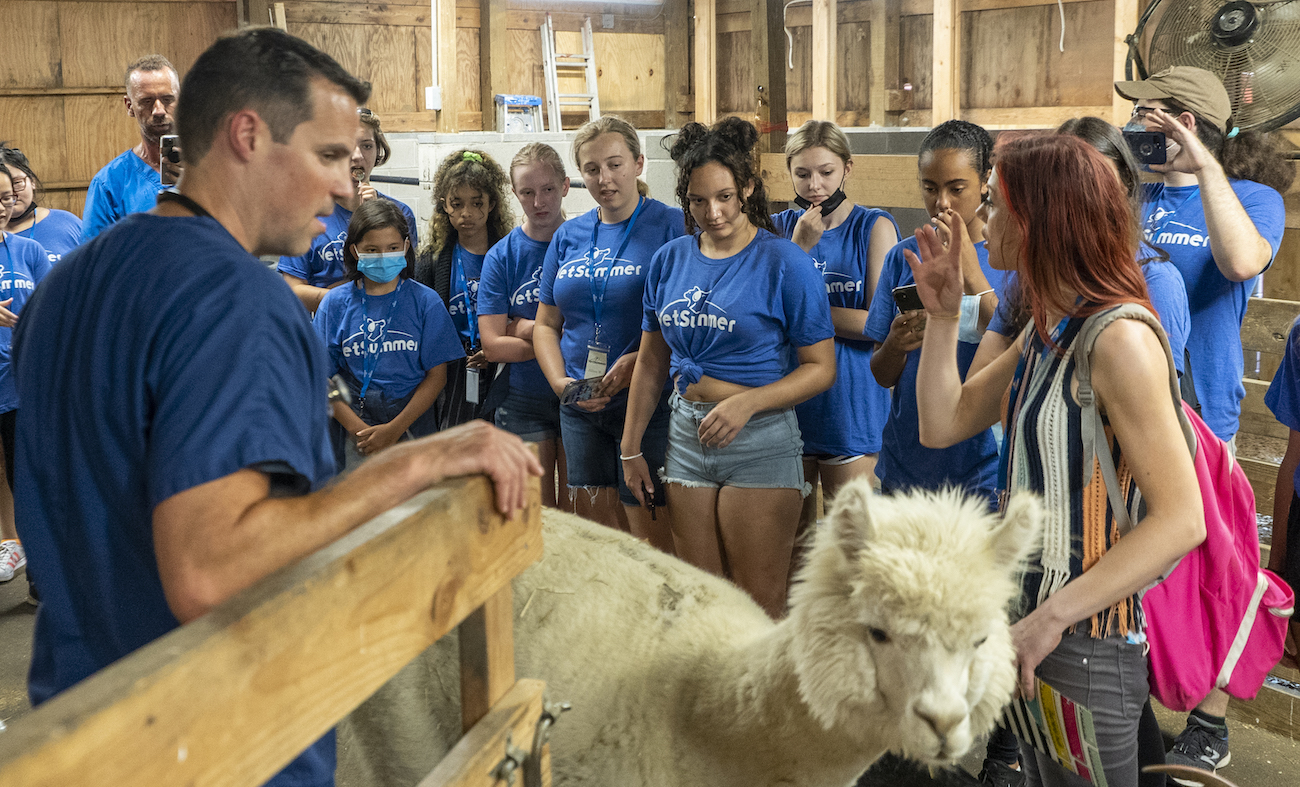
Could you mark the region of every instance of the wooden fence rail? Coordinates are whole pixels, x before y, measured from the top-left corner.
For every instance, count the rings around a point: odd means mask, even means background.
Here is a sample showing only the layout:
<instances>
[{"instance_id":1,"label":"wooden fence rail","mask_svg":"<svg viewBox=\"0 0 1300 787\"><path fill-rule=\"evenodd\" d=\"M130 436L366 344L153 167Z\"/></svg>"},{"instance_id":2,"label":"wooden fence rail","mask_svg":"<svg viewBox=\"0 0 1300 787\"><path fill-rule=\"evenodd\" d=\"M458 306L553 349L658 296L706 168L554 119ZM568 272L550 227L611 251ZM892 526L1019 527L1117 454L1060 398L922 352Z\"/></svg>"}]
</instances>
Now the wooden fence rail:
<instances>
[{"instance_id":1,"label":"wooden fence rail","mask_svg":"<svg viewBox=\"0 0 1300 787\"><path fill-rule=\"evenodd\" d=\"M47 785L196 784L260 785L351 711L419 653L462 622L463 705L477 710L465 729L480 721L488 727L518 724L518 707L540 708L543 683L514 680L510 635L510 580L542 555L539 488L534 480L526 510L509 521L496 514L490 483L479 477L448 481L390 510L335 543L269 577L208 614L151 643L32 711L0 737L0 784ZM492 730L474 728L478 740L493 740ZM464 784L491 784L486 773Z\"/></svg>"}]
</instances>

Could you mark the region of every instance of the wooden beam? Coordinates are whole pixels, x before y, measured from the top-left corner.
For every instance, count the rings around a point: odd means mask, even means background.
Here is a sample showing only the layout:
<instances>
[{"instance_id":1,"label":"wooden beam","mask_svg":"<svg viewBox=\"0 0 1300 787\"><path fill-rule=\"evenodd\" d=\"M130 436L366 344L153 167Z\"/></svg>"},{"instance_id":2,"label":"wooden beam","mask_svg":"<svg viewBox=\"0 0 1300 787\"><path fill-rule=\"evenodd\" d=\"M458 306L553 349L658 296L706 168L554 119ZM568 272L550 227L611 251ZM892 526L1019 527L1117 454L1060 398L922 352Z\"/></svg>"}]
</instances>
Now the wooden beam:
<instances>
[{"instance_id":1,"label":"wooden beam","mask_svg":"<svg viewBox=\"0 0 1300 787\"><path fill-rule=\"evenodd\" d=\"M302 23L344 25L352 24L359 25L407 26L428 27L432 8L428 3L421 5L353 5L334 2L294 2L286 5L286 20L291 23Z\"/></svg>"},{"instance_id":2,"label":"wooden beam","mask_svg":"<svg viewBox=\"0 0 1300 787\"><path fill-rule=\"evenodd\" d=\"M688 102L691 92L690 57L690 24L688 0L666 0L663 7L664 26L665 110L664 127L672 129L681 128L690 118L690 106Z\"/></svg>"},{"instance_id":3,"label":"wooden beam","mask_svg":"<svg viewBox=\"0 0 1300 787\"><path fill-rule=\"evenodd\" d=\"M437 17L436 34L438 87L441 95L441 108L438 112L438 131L444 133L456 133L460 127L458 112L460 107L457 74L456 0L437 0Z\"/></svg>"},{"instance_id":4,"label":"wooden beam","mask_svg":"<svg viewBox=\"0 0 1300 787\"><path fill-rule=\"evenodd\" d=\"M716 57L717 45L715 0L695 0L694 30L695 40L695 120L707 125L713 123L717 115L717 70Z\"/></svg>"},{"instance_id":5,"label":"wooden beam","mask_svg":"<svg viewBox=\"0 0 1300 787\"><path fill-rule=\"evenodd\" d=\"M459 627L458 637L460 658L462 730L469 732L501 699L515 683L513 633L513 607L511 586L507 584L481 607L473 612Z\"/></svg>"},{"instance_id":6,"label":"wooden beam","mask_svg":"<svg viewBox=\"0 0 1300 787\"><path fill-rule=\"evenodd\" d=\"M972 12L996 10L1001 10L1057 4L1056 0L965 0L961 5L961 12ZM930 15L933 10L933 0L902 0L901 11L902 16ZM1080 2L1091 2L1095 0L1061 0L1065 4Z\"/></svg>"},{"instance_id":7,"label":"wooden beam","mask_svg":"<svg viewBox=\"0 0 1300 787\"><path fill-rule=\"evenodd\" d=\"M1034 107L1004 108L976 108L970 107L962 109L962 118L992 130L1019 129L1054 128L1070 118L1086 116L1106 117L1111 107L1104 105L1088 106Z\"/></svg>"},{"instance_id":8,"label":"wooden beam","mask_svg":"<svg viewBox=\"0 0 1300 787\"><path fill-rule=\"evenodd\" d=\"M1135 30L1139 15L1139 0L1114 0L1113 81L1125 81L1125 63L1130 48L1124 39ZM1121 96L1111 88L1112 108L1109 118L1114 125L1123 126L1132 112L1132 102Z\"/></svg>"},{"instance_id":9,"label":"wooden beam","mask_svg":"<svg viewBox=\"0 0 1300 787\"><path fill-rule=\"evenodd\" d=\"M1300 692L1297 688L1300 683L1300 673L1280 666L1274 668L1254 700L1244 701L1233 698L1230 699L1228 716L1236 721L1256 726L1277 734L1293 743L1300 740Z\"/></svg>"},{"instance_id":10,"label":"wooden beam","mask_svg":"<svg viewBox=\"0 0 1300 787\"><path fill-rule=\"evenodd\" d=\"M812 29L811 44L812 64L810 77L812 85L811 111L814 119L834 121L836 116L837 100L837 36L836 0L812 0Z\"/></svg>"},{"instance_id":11,"label":"wooden beam","mask_svg":"<svg viewBox=\"0 0 1300 787\"><path fill-rule=\"evenodd\" d=\"M285 3L281 2L276 2L271 5L272 26L287 32L287 13Z\"/></svg>"},{"instance_id":12,"label":"wooden beam","mask_svg":"<svg viewBox=\"0 0 1300 787\"><path fill-rule=\"evenodd\" d=\"M958 66L960 35L960 13L957 0L934 0L932 35L933 58L931 84L932 96L931 125L937 126L946 121L958 118L960 113L959 92L960 80Z\"/></svg>"},{"instance_id":13,"label":"wooden beam","mask_svg":"<svg viewBox=\"0 0 1300 787\"><path fill-rule=\"evenodd\" d=\"M497 114L494 95L508 93L507 78L508 71L507 58L507 43L509 35L506 25L507 9L505 0L480 0L480 78L482 125L484 131L505 131L496 128Z\"/></svg>"},{"instance_id":14,"label":"wooden beam","mask_svg":"<svg viewBox=\"0 0 1300 787\"><path fill-rule=\"evenodd\" d=\"M751 29L752 73L756 85L757 117L760 135L760 153L784 151L788 131L785 52L786 40L781 28L782 7L780 3L770 3L765 0L751 0Z\"/></svg>"},{"instance_id":15,"label":"wooden beam","mask_svg":"<svg viewBox=\"0 0 1300 787\"><path fill-rule=\"evenodd\" d=\"M240 26L263 26L269 24L271 19L270 4L267 0L244 0L244 6L245 18L240 20Z\"/></svg>"},{"instance_id":16,"label":"wooden beam","mask_svg":"<svg viewBox=\"0 0 1300 787\"><path fill-rule=\"evenodd\" d=\"M847 197L856 204L886 208L925 208L918 183L917 157L913 155L854 155L854 176L846 181L845 188ZM761 156L762 176L771 201L791 201L795 195L783 153L768 153Z\"/></svg>"},{"instance_id":17,"label":"wooden beam","mask_svg":"<svg viewBox=\"0 0 1300 787\"><path fill-rule=\"evenodd\" d=\"M448 481L379 516L330 545L267 578L202 617L167 634L33 710L0 736L0 783L40 787L60 785L185 784L259 784L267 780L416 656L509 585L511 578L541 556L540 488L534 481L524 513L509 521L497 515L492 486L483 476Z\"/></svg>"},{"instance_id":18,"label":"wooden beam","mask_svg":"<svg viewBox=\"0 0 1300 787\"><path fill-rule=\"evenodd\" d=\"M1267 298L1248 298L1247 303L1247 311L1242 324L1240 333L1243 350L1250 351L1272 353L1280 356L1285 353L1288 333L1292 325L1300 315L1300 303L1296 302Z\"/></svg>"},{"instance_id":19,"label":"wooden beam","mask_svg":"<svg viewBox=\"0 0 1300 787\"><path fill-rule=\"evenodd\" d=\"M900 18L901 0L875 0L871 4L870 28L872 57L870 79L869 110L872 125L886 126L888 106L888 91L898 89L899 70Z\"/></svg>"},{"instance_id":20,"label":"wooden beam","mask_svg":"<svg viewBox=\"0 0 1300 787\"><path fill-rule=\"evenodd\" d=\"M520 784L520 778L499 780L494 771L503 758L508 743L526 752L530 752L536 729L544 708L545 683L537 680L519 680L509 691L452 749L417 787L498 787L505 783ZM549 780L549 747L543 757L543 772Z\"/></svg>"}]
</instances>

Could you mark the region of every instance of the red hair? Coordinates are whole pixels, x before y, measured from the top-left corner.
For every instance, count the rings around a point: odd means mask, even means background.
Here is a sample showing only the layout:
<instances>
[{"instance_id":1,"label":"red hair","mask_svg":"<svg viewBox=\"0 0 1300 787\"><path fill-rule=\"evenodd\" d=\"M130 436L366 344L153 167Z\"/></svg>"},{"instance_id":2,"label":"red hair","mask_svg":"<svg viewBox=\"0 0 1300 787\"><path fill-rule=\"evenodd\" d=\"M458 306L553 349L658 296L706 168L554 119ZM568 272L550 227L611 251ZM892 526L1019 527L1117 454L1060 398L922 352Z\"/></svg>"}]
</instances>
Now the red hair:
<instances>
[{"instance_id":1,"label":"red hair","mask_svg":"<svg viewBox=\"0 0 1300 787\"><path fill-rule=\"evenodd\" d=\"M1154 312L1136 255L1140 234L1128 195L1105 157L1085 141L1071 136L1048 134L1001 134L994 153L1001 194L1023 238L1017 268L1035 323L1036 333L1051 347L1048 311L1083 317L1120 303L1137 303ZM1081 296L1081 303L1070 302L1069 291Z\"/></svg>"}]
</instances>

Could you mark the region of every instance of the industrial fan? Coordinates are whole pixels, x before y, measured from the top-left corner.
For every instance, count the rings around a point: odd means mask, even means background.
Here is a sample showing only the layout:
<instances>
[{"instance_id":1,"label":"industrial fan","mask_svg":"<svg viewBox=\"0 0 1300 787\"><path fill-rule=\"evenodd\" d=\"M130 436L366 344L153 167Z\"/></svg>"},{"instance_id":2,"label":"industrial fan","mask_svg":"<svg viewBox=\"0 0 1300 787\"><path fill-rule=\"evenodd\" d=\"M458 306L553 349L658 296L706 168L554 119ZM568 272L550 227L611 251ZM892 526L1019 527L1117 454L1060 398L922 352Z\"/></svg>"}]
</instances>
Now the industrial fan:
<instances>
[{"instance_id":1,"label":"industrial fan","mask_svg":"<svg viewBox=\"0 0 1300 787\"><path fill-rule=\"evenodd\" d=\"M1144 79L1155 72L1174 65L1199 67L1215 74L1223 81L1232 103L1234 121L1242 130L1270 131L1300 117L1300 0L1249 1L1241 0L1154 0L1142 15L1134 33L1127 38L1130 53L1125 67L1129 79Z\"/></svg>"}]
</instances>

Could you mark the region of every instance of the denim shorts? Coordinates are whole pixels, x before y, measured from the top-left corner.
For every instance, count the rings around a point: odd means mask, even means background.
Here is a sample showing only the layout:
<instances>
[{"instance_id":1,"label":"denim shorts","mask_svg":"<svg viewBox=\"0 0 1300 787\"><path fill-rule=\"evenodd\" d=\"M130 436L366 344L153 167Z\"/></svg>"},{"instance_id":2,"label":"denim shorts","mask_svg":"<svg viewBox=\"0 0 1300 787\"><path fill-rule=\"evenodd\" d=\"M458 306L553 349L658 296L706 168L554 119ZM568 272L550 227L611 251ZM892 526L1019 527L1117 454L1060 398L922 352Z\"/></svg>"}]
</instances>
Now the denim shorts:
<instances>
[{"instance_id":1,"label":"denim shorts","mask_svg":"<svg viewBox=\"0 0 1300 787\"><path fill-rule=\"evenodd\" d=\"M558 397L551 395L545 398L527 394L512 387L505 399L495 410L495 423L499 428L512 433L529 442L537 442L554 439L560 435L560 407Z\"/></svg>"},{"instance_id":2,"label":"denim shorts","mask_svg":"<svg viewBox=\"0 0 1300 787\"><path fill-rule=\"evenodd\" d=\"M623 393L600 412L589 412L570 406L560 408L561 437L565 454L568 485L570 489L617 487L621 503L631 507L638 507L639 503L624 483L620 448L627 406L627 397ZM656 479L662 467L667 446L669 418L668 396L665 390L642 437L641 450L655 481L654 503L658 506L665 503L662 483Z\"/></svg>"},{"instance_id":3,"label":"denim shorts","mask_svg":"<svg viewBox=\"0 0 1300 787\"><path fill-rule=\"evenodd\" d=\"M699 424L718 403L690 402L674 392L670 400L672 415L669 431L669 445L662 478L666 482L688 487L791 488L806 496L809 491L804 479L802 460L803 441L793 409L765 411L754 415L726 448L708 448L701 443L698 434Z\"/></svg>"}]
</instances>

